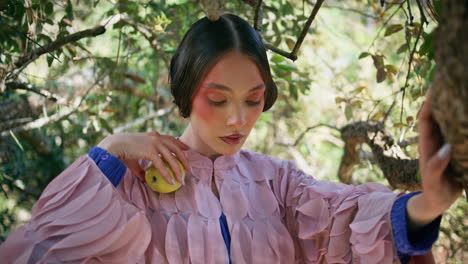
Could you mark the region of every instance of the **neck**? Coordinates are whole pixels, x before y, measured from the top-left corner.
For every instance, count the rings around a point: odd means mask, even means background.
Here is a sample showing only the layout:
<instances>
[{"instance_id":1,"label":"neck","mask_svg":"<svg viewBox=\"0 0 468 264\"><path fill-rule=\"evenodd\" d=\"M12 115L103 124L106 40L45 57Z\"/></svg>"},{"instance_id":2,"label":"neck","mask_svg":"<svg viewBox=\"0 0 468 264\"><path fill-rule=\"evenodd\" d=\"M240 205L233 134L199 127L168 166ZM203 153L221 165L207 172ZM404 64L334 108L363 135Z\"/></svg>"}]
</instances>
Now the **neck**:
<instances>
[{"instance_id":1,"label":"neck","mask_svg":"<svg viewBox=\"0 0 468 264\"><path fill-rule=\"evenodd\" d=\"M214 160L221 155L213 150L205 143L203 141L199 136L198 134L193 131L193 128L189 122L189 125L188 125L179 139L181 141L188 146L189 146L192 151L195 151L199 153L204 156L208 157L212 160Z\"/></svg>"}]
</instances>

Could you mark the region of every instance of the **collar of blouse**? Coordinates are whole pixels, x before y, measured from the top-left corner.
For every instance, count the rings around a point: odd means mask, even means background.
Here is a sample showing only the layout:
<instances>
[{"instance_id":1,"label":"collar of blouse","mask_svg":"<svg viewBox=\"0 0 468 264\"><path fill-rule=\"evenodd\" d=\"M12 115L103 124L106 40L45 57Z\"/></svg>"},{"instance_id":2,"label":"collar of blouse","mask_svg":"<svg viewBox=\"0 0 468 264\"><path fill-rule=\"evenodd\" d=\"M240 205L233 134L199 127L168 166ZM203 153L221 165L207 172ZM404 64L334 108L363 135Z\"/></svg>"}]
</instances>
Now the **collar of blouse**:
<instances>
[{"instance_id":1,"label":"collar of blouse","mask_svg":"<svg viewBox=\"0 0 468 264\"><path fill-rule=\"evenodd\" d=\"M201 180L206 180L211 179L212 175L214 174L216 178L222 178L222 173L219 174L215 172L219 172L224 171L231 169L237 165L240 159L240 151L237 152L231 155L223 155L218 157L213 161L209 158L189 149L188 151L183 151L189 162L189 164L192 170L192 176Z\"/></svg>"}]
</instances>

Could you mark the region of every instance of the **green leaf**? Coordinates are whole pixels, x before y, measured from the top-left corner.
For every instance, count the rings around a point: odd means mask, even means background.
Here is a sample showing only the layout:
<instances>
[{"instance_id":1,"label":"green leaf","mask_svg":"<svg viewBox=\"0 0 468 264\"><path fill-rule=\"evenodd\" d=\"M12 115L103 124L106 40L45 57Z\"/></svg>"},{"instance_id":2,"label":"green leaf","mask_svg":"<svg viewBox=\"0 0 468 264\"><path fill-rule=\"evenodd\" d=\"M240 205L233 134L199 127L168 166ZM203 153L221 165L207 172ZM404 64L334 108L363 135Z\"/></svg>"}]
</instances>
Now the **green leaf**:
<instances>
[{"instance_id":1,"label":"green leaf","mask_svg":"<svg viewBox=\"0 0 468 264\"><path fill-rule=\"evenodd\" d=\"M401 123L397 122L399 123L395 123L394 122L393 127L397 128L401 128L409 126L408 125L404 123Z\"/></svg>"},{"instance_id":2,"label":"green leaf","mask_svg":"<svg viewBox=\"0 0 468 264\"><path fill-rule=\"evenodd\" d=\"M277 67L285 71L297 71L297 68L296 67L284 64L277 64Z\"/></svg>"},{"instance_id":3,"label":"green leaf","mask_svg":"<svg viewBox=\"0 0 468 264\"><path fill-rule=\"evenodd\" d=\"M285 58L283 56L276 54L274 54L271 59L272 62L276 63L280 63L285 61Z\"/></svg>"},{"instance_id":4,"label":"green leaf","mask_svg":"<svg viewBox=\"0 0 468 264\"><path fill-rule=\"evenodd\" d=\"M370 118L373 120L379 120L384 117L386 113L384 111L380 111L376 113Z\"/></svg>"},{"instance_id":5,"label":"green leaf","mask_svg":"<svg viewBox=\"0 0 468 264\"><path fill-rule=\"evenodd\" d=\"M428 55L426 56L430 59L433 59L434 55L433 37L433 33L430 33L432 34L428 34L424 39L424 41L421 45L419 49L419 53L422 55Z\"/></svg>"},{"instance_id":6,"label":"green leaf","mask_svg":"<svg viewBox=\"0 0 468 264\"><path fill-rule=\"evenodd\" d=\"M400 24L392 24L394 25L389 25L386 29L384 36L389 36L393 34L402 30L403 28L404 27Z\"/></svg>"},{"instance_id":7,"label":"green leaf","mask_svg":"<svg viewBox=\"0 0 468 264\"><path fill-rule=\"evenodd\" d=\"M371 55L371 53L367 52L363 52L359 55L358 59L361 59L367 57Z\"/></svg>"},{"instance_id":8,"label":"green leaf","mask_svg":"<svg viewBox=\"0 0 468 264\"><path fill-rule=\"evenodd\" d=\"M50 55L48 55L47 58L47 63L49 67L51 66L54 60L54 58Z\"/></svg>"},{"instance_id":9,"label":"green leaf","mask_svg":"<svg viewBox=\"0 0 468 264\"><path fill-rule=\"evenodd\" d=\"M45 6L44 10L46 14L47 15L51 15L53 13L54 9L53 3L51 2L47 2L47 4Z\"/></svg>"},{"instance_id":10,"label":"green leaf","mask_svg":"<svg viewBox=\"0 0 468 264\"><path fill-rule=\"evenodd\" d=\"M351 103L352 106L357 108L361 108L362 106L362 101L358 100L353 100Z\"/></svg>"},{"instance_id":11,"label":"green leaf","mask_svg":"<svg viewBox=\"0 0 468 264\"><path fill-rule=\"evenodd\" d=\"M402 44L397 50L397 54L400 54L408 50L408 46L405 42L405 44Z\"/></svg>"},{"instance_id":12,"label":"green leaf","mask_svg":"<svg viewBox=\"0 0 468 264\"><path fill-rule=\"evenodd\" d=\"M350 105L346 105L345 110L345 116L347 120L351 120L353 117L353 111L351 106Z\"/></svg>"},{"instance_id":13,"label":"green leaf","mask_svg":"<svg viewBox=\"0 0 468 264\"><path fill-rule=\"evenodd\" d=\"M67 0L67 3L65 9L66 15L67 17L70 21L74 19L73 12L73 8L72 4L70 0Z\"/></svg>"},{"instance_id":14,"label":"green leaf","mask_svg":"<svg viewBox=\"0 0 468 264\"><path fill-rule=\"evenodd\" d=\"M98 118L100 125L110 133L113 134L113 130L112 128L106 120L100 117L98 117Z\"/></svg>"},{"instance_id":15,"label":"green leaf","mask_svg":"<svg viewBox=\"0 0 468 264\"><path fill-rule=\"evenodd\" d=\"M297 87L293 85L290 85L289 89L291 97L295 100L298 100L298 94Z\"/></svg>"},{"instance_id":16,"label":"green leaf","mask_svg":"<svg viewBox=\"0 0 468 264\"><path fill-rule=\"evenodd\" d=\"M397 67L393 65L387 64L386 66L385 64L385 69L390 72L394 74L397 74L398 72L398 71Z\"/></svg>"},{"instance_id":17,"label":"green leaf","mask_svg":"<svg viewBox=\"0 0 468 264\"><path fill-rule=\"evenodd\" d=\"M341 97L335 97L335 103L337 104L345 101L345 99Z\"/></svg>"}]
</instances>

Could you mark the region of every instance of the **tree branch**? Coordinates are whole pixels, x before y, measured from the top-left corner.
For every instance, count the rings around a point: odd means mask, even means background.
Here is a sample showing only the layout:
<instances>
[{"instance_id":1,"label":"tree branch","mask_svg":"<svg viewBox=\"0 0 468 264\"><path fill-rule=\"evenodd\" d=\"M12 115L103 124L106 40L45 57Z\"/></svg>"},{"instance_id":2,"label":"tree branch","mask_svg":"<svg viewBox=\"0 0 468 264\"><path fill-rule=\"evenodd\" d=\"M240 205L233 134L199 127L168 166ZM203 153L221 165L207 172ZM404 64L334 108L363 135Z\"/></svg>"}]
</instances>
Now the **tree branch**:
<instances>
[{"instance_id":1,"label":"tree branch","mask_svg":"<svg viewBox=\"0 0 468 264\"><path fill-rule=\"evenodd\" d=\"M295 141L293 145L293 146L297 146L302 139L309 131L319 127L327 127L335 130L339 132L341 130L336 127L328 124L321 123L316 125L308 127L305 131L303 131L300 135Z\"/></svg>"},{"instance_id":2,"label":"tree branch","mask_svg":"<svg viewBox=\"0 0 468 264\"><path fill-rule=\"evenodd\" d=\"M141 124L147 121L148 120L166 115L174 111L175 107L176 106L171 106L171 107L160 109L147 115L134 120L133 121L118 127L114 129L113 130L114 133L118 133L123 132L133 127Z\"/></svg>"},{"instance_id":3,"label":"tree branch","mask_svg":"<svg viewBox=\"0 0 468 264\"><path fill-rule=\"evenodd\" d=\"M54 114L50 116L43 117L19 126L9 129L6 131L4 130L0 131L0 136L2 137L10 135L9 131L14 132L25 131L34 129L42 127L52 122L56 122L66 118L76 112L89 93L104 77L108 75L108 71L99 77L85 92L75 107L71 108L66 107L65 109Z\"/></svg>"},{"instance_id":4,"label":"tree branch","mask_svg":"<svg viewBox=\"0 0 468 264\"><path fill-rule=\"evenodd\" d=\"M293 61L297 60L297 54L301 45L304 40L309 28L322 4L325 0L318 0L313 9L309 17L304 26L302 31L298 37L292 52L288 52L280 49L276 47L270 43L262 37L262 41L266 49L268 49ZM254 27L257 31L261 35L260 31L262 26L261 24L262 20L262 0L255 1L245 0L241 0L251 6L255 6L255 10Z\"/></svg>"},{"instance_id":5,"label":"tree branch","mask_svg":"<svg viewBox=\"0 0 468 264\"><path fill-rule=\"evenodd\" d=\"M262 30L263 18L262 4L263 0L258 0L258 2L256 5L254 20L254 29L259 32L263 31Z\"/></svg>"},{"instance_id":6,"label":"tree branch","mask_svg":"<svg viewBox=\"0 0 468 264\"><path fill-rule=\"evenodd\" d=\"M340 166L338 176L343 183L352 183L351 179L353 167L360 162L359 154L362 143L366 143L371 149L374 157L376 161L392 188L396 188L406 190L415 190L421 188L418 178L418 160L409 158L395 142L390 134L384 128L382 122L372 121L366 122L357 122L347 125L341 129L341 133L342 138L345 143L345 147L343 157Z\"/></svg>"},{"instance_id":7,"label":"tree branch","mask_svg":"<svg viewBox=\"0 0 468 264\"><path fill-rule=\"evenodd\" d=\"M294 58L293 61L297 59L297 54L299 49L302 44L309 29L319 10L324 0L317 0L317 1L307 21L304 26L302 31L297 40L292 52L291 51L291 56Z\"/></svg>"},{"instance_id":8,"label":"tree branch","mask_svg":"<svg viewBox=\"0 0 468 264\"><path fill-rule=\"evenodd\" d=\"M15 79L18 73L23 69L30 63L45 53L51 52L60 48L64 45L73 42L75 42L83 38L89 37L93 37L105 33L105 26L97 26L97 27L90 29L83 30L55 40L43 46L33 50L26 55L20 58L14 63L15 67L20 70L17 73L12 75L9 79Z\"/></svg>"},{"instance_id":9,"label":"tree branch","mask_svg":"<svg viewBox=\"0 0 468 264\"><path fill-rule=\"evenodd\" d=\"M9 90L17 90L15 89L21 90L25 90L33 92L39 95L44 97L49 100L53 101L60 105L68 105L68 100L58 95L52 93L44 89L38 88L31 84L19 82L9 82L7 83L6 84L6 89Z\"/></svg>"}]
</instances>

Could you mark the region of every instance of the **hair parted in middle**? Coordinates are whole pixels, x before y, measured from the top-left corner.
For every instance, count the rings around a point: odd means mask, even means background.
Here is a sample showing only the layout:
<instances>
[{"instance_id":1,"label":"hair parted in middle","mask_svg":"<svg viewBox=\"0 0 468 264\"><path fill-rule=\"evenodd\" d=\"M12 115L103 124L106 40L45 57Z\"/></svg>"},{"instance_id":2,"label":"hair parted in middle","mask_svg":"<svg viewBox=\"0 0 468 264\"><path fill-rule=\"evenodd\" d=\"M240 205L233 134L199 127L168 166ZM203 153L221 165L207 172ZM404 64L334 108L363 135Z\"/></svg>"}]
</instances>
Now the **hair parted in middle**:
<instances>
[{"instance_id":1,"label":"hair parted in middle","mask_svg":"<svg viewBox=\"0 0 468 264\"><path fill-rule=\"evenodd\" d=\"M272 78L266 51L261 41L259 34L255 30L248 22L237 16L232 14L225 14L215 21L211 21L206 17L199 20L192 25L183 38L171 60L170 67L170 82L171 92L174 98L174 102L178 107L181 115L185 118L190 116L193 97L202 80L223 55L233 51L238 52L251 58L257 66L265 84L265 103L263 111L270 109L276 100L278 92L276 85Z\"/></svg>"}]
</instances>

